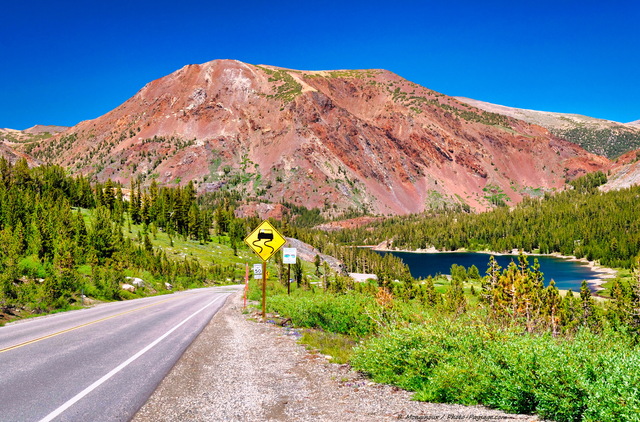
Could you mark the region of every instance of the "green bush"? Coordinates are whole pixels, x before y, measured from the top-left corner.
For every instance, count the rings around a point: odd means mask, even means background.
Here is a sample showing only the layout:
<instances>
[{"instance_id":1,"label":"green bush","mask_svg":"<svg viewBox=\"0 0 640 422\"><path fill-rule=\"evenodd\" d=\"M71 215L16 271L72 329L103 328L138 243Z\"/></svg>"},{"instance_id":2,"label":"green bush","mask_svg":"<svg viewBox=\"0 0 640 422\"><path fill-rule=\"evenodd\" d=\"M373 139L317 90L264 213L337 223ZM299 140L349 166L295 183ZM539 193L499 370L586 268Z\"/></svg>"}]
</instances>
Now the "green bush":
<instances>
[{"instance_id":1,"label":"green bush","mask_svg":"<svg viewBox=\"0 0 640 422\"><path fill-rule=\"evenodd\" d=\"M372 317L375 313L377 305L372 297L351 292L343 295L335 294L314 294L309 292L290 296L286 295L277 295L268 298L268 305L270 310L291 318L293 324L300 327L317 328L332 332L360 337L373 333L376 329L376 323Z\"/></svg>"},{"instance_id":2,"label":"green bush","mask_svg":"<svg viewBox=\"0 0 640 422\"><path fill-rule=\"evenodd\" d=\"M118 293L119 299L124 300L129 300L138 298L139 296L131 292L124 290L120 290Z\"/></svg>"},{"instance_id":3,"label":"green bush","mask_svg":"<svg viewBox=\"0 0 640 422\"><path fill-rule=\"evenodd\" d=\"M416 393L414 398L422 401L457 403L468 405L480 404L514 413L536 414L545 419L559 421L640 421L640 346L624 331L617 332L603 326L595 333L584 327L578 328L572 336L555 337L549 333L528 333L525 326L503 321L491 322L481 308L454 316L442 311L441 306L426 307L416 300L402 300L376 288L342 293L293 289L291 295L286 294L281 284L273 282L269 284L268 303L269 310L290 318L294 326L320 329L363 339L352 351L350 361L353 367L368 374L377 382L396 385ZM320 336L322 347L333 344ZM257 294L260 290L253 287L252 292Z\"/></svg>"},{"instance_id":4,"label":"green bush","mask_svg":"<svg viewBox=\"0 0 640 422\"><path fill-rule=\"evenodd\" d=\"M22 259L18 264L19 272L24 275L31 278L45 278L48 274L47 270L42 262L35 255L31 255Z\"/></svg>"},{"instance_id":5,"label":"green bush","mask_svg":"<svg viewBox=\"0 0 640 422\"><path fill-rule=\"evenodd\" d=\"M435 319L428 325L413 325L393 329L364 342L354 350L352 361L354 367L371 375L375 381L392 384L417 392L415 398L419 400L468 404L482 404L515 413L536 413L542 417L558 421L640 421L640 350L624 338L612 333L594 334L586 330L580 331L573 339L556 339L549 335L531 335L516 331L478 324L471 316L456 320Z\"/></svg>"}]
</instances>

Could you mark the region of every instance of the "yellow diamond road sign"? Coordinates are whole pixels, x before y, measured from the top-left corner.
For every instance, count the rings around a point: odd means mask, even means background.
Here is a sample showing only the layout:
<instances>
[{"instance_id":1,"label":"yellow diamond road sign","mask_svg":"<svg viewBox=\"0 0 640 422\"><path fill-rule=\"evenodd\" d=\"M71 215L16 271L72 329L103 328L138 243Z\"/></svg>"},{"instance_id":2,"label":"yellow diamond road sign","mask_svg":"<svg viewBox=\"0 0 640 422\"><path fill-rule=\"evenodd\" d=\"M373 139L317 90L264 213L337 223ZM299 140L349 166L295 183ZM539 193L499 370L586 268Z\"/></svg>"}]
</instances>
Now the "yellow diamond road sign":
<instances>
[{"instance_id":1,"label":"yellow diamond road sign","mask_svg":"<svg viewBox=\"0 0 640 422\"><path fill-rule=\"evenodd\" d=\"M267 221L265 220L248 236L244 240L247 245L264 261L266 261L270 258L286 243L286 239Z\"/></svg>"}]
</instances>

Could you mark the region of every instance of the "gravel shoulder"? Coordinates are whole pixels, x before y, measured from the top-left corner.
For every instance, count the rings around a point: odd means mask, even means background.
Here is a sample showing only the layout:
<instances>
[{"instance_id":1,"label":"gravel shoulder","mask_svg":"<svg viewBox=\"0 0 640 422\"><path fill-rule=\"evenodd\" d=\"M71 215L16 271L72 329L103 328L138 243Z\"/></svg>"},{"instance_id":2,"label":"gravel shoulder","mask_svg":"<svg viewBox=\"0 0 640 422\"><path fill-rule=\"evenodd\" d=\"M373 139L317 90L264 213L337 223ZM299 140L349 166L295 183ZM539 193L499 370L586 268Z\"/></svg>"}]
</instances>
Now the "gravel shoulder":
<instances>
[{"instance_id":1,"label":"gravel shoulder","mask_svg":"<svg viewBox=\"0 0 640 422\"><path fill-rule=\"evenodd\" d=\"M241 293L231 295L223 308L218 312L135 416L133 421L361 421L421 420L490 421L538 421L536 416L513 415L482 407L426 403L411 401L411 393L386 385L377 384L369 381L345 365L329 363L323 355L308 352L291 334L290 330L271 324L254 322L247 314L243 314Z\"/></svg>"}]
</instances>

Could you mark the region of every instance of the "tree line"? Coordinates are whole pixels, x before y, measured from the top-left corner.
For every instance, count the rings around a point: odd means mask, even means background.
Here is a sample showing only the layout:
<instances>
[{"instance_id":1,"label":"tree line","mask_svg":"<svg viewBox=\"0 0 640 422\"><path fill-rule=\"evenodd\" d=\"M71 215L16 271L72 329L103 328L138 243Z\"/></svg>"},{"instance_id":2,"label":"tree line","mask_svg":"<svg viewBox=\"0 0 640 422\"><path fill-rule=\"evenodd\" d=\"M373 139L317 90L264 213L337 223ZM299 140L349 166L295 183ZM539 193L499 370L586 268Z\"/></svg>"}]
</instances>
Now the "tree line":
<instances>
[{"instance_id":1,"label":"tree line","mask_svg":"<svg viewBox=\"0 0 640 422\"><path fill-rule=\"evenodd\" d=\"M221 210L202 210L198 204L192 184L179 188L161 188L153 184L146 190L134 184L128 193L119 185L110 181L93 185L83 176L70 177L62 167L51 165L30 168L24 159L12 164L0 157L0 287L0 309L9 314L23 310L30 312L44 312L69 306L82 301L82 295L111 300L130 297L130 293L119 288L126 280L125 274L146 274L146 293L165 290L167 283L175 288L198 286L217 280L236 277L235 265L212 264L204 265L194 258L186 257L182 259L169 258L164 250L154 247L150 238L155 230L165 230L169 235L198 240L203 243L209 241L215 212L219 214L219 234L228 234L229 222L234 220L232 207L220 206ZM131 224L139 224L141 228L137 238L131 235Z\"/></svg>"},{"instance_id":2,"label":"tree line","mask_svg":"<svg viewBox=\"0 0 640 422\"><path fill-rule=\"evenodd\" d=\"M554 194L545 194L543 198L527 198L513 208L500 207L486 213L472 214L461 212L451 212L434 215L417 215L394 217L365 227L328 234L330 241L339 244L377 244L386 240L391 240L392 247L407 250L415 250L430 247L449 251L464 248L471 250L489 250L497 252L506 252L515 249L529 252L554 253L599 261L604 266L620 268L632 268L640 251L640 186L605 192L599 191L598 186L606 181L606 176L600 171L585 176L572 182L570 189Z\"/></svg>"}]
</instances>

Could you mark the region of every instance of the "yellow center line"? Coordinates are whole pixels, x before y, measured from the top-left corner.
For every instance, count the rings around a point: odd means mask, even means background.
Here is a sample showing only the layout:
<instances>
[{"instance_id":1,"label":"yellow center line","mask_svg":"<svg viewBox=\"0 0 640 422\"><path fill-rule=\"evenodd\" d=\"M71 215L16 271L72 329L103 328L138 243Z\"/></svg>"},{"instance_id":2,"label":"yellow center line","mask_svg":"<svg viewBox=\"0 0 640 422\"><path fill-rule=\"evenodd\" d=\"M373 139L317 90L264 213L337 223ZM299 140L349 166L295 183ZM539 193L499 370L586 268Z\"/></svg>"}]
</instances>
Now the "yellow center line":
<instances>
[{"instance_id":1,"label":"yellow center line","mask_svg":"<svg viewBox=\"0 0 640 422\"><path fill-rule=\"evenodd\" d=\"M31 344L50 338L84 327L120 316L145 309L154 306L179 298L180 297L172 297L158 302L116 314L93 321L70 328L34 339L1 349L0 348L0 353L2 353L22 347Z\"/></svg>"}]
</instances>

